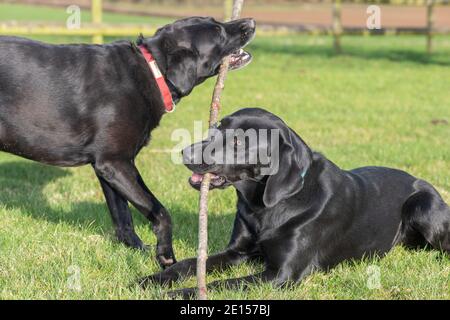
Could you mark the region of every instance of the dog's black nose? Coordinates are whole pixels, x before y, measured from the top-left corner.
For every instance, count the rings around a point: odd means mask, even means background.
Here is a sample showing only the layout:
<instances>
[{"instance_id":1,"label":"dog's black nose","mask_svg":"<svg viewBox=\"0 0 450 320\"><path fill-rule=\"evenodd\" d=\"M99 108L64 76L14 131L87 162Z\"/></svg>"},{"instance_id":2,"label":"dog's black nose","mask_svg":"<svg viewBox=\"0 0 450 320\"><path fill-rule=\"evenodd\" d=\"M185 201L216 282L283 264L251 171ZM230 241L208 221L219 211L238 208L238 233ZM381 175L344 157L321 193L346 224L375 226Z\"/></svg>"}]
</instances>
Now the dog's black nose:
<instances>
[{"instance_id":1,"label":"dog's black nose","mask_svg":"<svg viewBox=\"0 0 450 320\"><path fill-rule=\"evenodd\" d=\"M181 151L182 156L183 164L188 164L192 162L191 160L192 150L191 152L192 146L189 146L185 148Z\"/></svg>"},{"instance_id":2,"label":"dog's black nose","mask_svg":"<svg viewBox=\"0 0 450 320\"><path fill-rule=\"evenodd\" d=\"M256 25L256 23L254 19L252 18L248 18L247 21L248 27L252 29L255 29Z\"/></svg>"},{"instance_id":3,"label":"dog's black nose","mask_svg":"<svg viewBox=\"0 0 450 320\"><path fill-rule=\"evenodd\" d=\"M189 146L185 148L181 151L182 155L183 164L188 165L188 164L192 164L201 163L202 161L202 145L198 143Z\"/></svg>"},{"instance_id":4,"label":"dog's black nose","mask_svg":"<svg viewBox=\"0 0 450 320\"><path fill-rule=\"evenodd\" d=\"M241 30L245 31L246 30L250 30L254 31L256 26L256 23L254 19L250 18L243 18L245 19L241 19L241 23L240 26Z\"/></svg>"},{"instance_id":5,"label":"dog's black nose","mask_svg":"<svg viewBox=\"0 0 450 320\"><path fill-rule=\"evenodd\" d=\"M202 164L203 162L203 142L198 142L187 147L182 150L182 156L183 164L185 165Z\"/></svg>"}]
</instances>

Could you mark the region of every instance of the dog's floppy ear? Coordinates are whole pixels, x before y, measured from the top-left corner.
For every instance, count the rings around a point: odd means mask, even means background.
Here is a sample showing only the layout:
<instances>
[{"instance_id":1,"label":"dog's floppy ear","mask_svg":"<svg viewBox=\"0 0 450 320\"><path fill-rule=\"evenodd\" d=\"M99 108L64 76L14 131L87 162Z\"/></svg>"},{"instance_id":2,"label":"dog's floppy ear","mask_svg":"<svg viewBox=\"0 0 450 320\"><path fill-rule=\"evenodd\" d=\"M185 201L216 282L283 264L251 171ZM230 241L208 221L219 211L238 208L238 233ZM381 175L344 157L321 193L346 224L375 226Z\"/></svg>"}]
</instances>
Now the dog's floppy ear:
<instances>
[{"instance_id":1,"label":"dog's floppy ear","mask_svg":"<svg viewBox=\"0 0 450 320\"><path fill-rule=\"evenodd\" d=\"M274 174L269 176L267 180L263 196L263 202L266 207L273 207L279 202L290 197L298 192L303 188L305 176L312 162L312 156L311 151L307 146L291 129L286 127L287 128L280 133L279 156L279 162L278 171Z\"/></svg>"},{"instance_id":2,"label":"dog's floppy ear","mask_svg":"<svg viewBox=\"0 0 450 320\"><path fill-rule=\"evenodd\" d=\"M182 96L188 95L196 84L197 78L197 54L191 50L186 48L179 48L170 52L167 56L167 72L166 77L178 91Z\"/></svg>"}]
</instances>

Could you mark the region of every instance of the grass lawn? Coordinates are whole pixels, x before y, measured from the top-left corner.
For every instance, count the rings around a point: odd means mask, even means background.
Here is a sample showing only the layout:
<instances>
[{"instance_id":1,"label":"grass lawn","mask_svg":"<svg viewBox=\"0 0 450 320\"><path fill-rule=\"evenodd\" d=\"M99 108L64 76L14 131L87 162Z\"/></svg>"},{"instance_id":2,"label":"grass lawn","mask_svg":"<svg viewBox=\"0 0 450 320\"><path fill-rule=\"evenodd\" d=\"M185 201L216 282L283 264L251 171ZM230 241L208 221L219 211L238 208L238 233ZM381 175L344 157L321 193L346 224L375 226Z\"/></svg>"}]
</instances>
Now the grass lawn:
<instances>
[{"instance_id":1,"label":"grass lawn","mask_svg":"<svg viewBox=\"0 0 450 320\"><path fill-rule=\"evenodd\" d=\"M223 99L223 116L245 106L261 106L281 116L314 149L322 152L341 167L346 169L370 164L397 167L432 182L450 204L450 37L438 37L436 43L437 53L430 59L423 54L425 43L424 37L343 37L345 55L334 56L331 50L332 45L330 37L282 36L274 38L258 36L249 48L255 57L253 63L244 70L229 74ZM67 169L44 166L1 152L0 164L0 299L71 299L153 299L164 298L164 290L159 287L143 291L131 284L139 277L159 270L152 253L141 253L126 248L115 241L110 220L99 185L90 166ZM308 277L300 284L289 289L275 289L268 285L255 286L249 291L213 291L209 297L220 299L450 299L450 258L437 251L411 251L397 247L384 258L344 263L327 273L319 272ZM171 140L171 132L178 127L193 130L193 120L207 120L209 103L214 80L199 87L179 104L176 112L165 116L159 128L154 131L152 143L137 157L137 164L147 184L171 212L174 224L174 246L178 259L195 256L197 243L197 209L198 193L188 186L189 171L182 166L173 164L169 153L161 152L179 143ZM210 196L210 252L221 250L228 241L234 215L235 199L234 191L230 188L224 191L213 191ZM261 265L245 264L223 273L209 275L208 281L246 275L262 269ZM155 244L155 239L147 222L134 210L137 233L149 244ZM195 285L195 278L177 284L177 288ZM379 272L380 286L371 286Z\"/></svg>"}]
</instances>

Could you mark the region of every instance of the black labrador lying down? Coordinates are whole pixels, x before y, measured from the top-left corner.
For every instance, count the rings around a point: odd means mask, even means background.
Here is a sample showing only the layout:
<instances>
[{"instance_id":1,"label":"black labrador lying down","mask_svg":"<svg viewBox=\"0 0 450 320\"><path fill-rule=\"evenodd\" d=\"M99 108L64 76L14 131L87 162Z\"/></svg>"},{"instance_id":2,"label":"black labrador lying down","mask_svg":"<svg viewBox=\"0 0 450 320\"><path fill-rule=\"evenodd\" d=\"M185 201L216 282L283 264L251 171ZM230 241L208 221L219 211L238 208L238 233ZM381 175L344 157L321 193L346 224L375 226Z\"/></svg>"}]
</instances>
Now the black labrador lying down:
<instances>
[{"instance_id":1,"label":"black labrador lying down","mask_svg":"<svg viewBox=\"0 0 450 320\"><path fill-rule=\"evenodd\" d=\"M276 285L299 281L316 269L326 270L347 259L355 259L376 254L384 254L397 244L415 248L430 245L435 248L450 253L450 209L432 185L403 171L381 167L363 167L348 171L343 170L322 155L311 150L300 137L279 118L263 109L243 109L221 120L218 130L222 133L243 129L279 131L279 139L267 143L260 139L257 144L246 143L242 135L236 135L231 139L208 139L184 150L184 161L194 174L190 179L191 184L198 189L203 173L213 173L213 188L233 185L237 191L237 212L229 245L223 252L210 256L206 263L208 271L238 264L248 259L262 258L266 269L261 273L240 278L210 283L210 287L223 286L229 288L247 285L259 281L269 281ZM195 274L196 258L179 262L160 273L144 278L140 283L145 286L150 283L169 284L178 279ZM205 151L224 150L229 154L225 147L235 148L244 146L234 160L245 153L245 164L217 163L217 159L210 158ZM273 154L273 146L279 149L279 171L267 170L259 161L248 164L255 155ZM195 294L194 288L171 292L186 298Z\"/></svg>"},{"instance_id":2,"label":"black labrador lying down","mask_svg":"<svg viewBox=\"0 0 450 320\"><path fill-rule=\"evenodd\" d=\"M190 93L193 88L208 78L217 74L221 60L227 55L232 54L230 69L237 69L249 63L252 57L241 49L252 40L255 32L255 22L251 19L242 19L227 23L220 23L211 18L194 17L177 21L159 29L153 37L138 39L137 45L126 41L120 41L105 45L51 45L16 37L0 37L0 150L51 165L66 166L92 165L102 187L112 218L118 239L127 245L136 248L146 248L135 233L128 203L133 204L153 225L153 229L157 237L157 258L164 267L175 262L172 246L172 232L171 219L165 208L145 185L134 163L135 158L142 147L148 143L151 131L157 126L166 111L171 111L174 103Z\"/></svg>"}]
</instances>

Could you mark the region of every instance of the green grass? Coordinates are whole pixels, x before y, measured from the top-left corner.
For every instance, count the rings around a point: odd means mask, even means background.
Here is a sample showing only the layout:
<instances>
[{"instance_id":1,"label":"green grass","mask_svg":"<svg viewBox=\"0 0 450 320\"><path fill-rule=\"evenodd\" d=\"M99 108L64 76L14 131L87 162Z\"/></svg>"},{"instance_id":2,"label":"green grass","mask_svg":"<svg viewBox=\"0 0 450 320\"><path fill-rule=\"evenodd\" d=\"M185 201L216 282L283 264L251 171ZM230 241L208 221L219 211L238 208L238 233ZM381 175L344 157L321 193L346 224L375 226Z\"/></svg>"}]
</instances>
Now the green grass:
<instances>
[{"instance_id":1,"label":"green grass","mask_svg":"<svg viewBox=\"0 0 450 320\"><path fill-rule=\"evenodd\" d=\"M343 37L345 52L342 56L333 56L331 37L284 36L275 38L257 37L249 48L255 57L253 63L243 70L229 74L223 99L223 116L245 106L261 106L279 115L304 138L311 147L321 152L345 169L371 164L397 167L429 181L435 185L450 204L450 125L431 123L436 119L450 120L450 37L438 37L436 43L437 53L430 59L423 53L425 45L423 37ZM40 165L5 153L0 153L0 299L45 299L126 299L164 299L163 289L158 287L143 291L131 285L138 277L159 271L152 252L145 254L128 249L115 241L110 221L100 188L90 167L64 169ZM410 251L398 246L384 258L344 263L327 273L321 272L308 277L300 284L289 289L279 290L265 284L253 287L250 291L213 291L210 298L244 299L450 299L450 258L437 251ZM152 143L137 157L137 164L147 184L172 214L174 225L174 246L178 259L195 256L197 243L197 211L198 193L187 185L188 169L170 162L170 154L159 151L173 147L178 142L170 140L172 131L177 128L193 129L193 120L207 120L210 97L214 81L210 79L179 104L176 112L165 116L159 128L153 132ZM228 241L235 211L235 197L232 188L211 193L209 222L210 252L221 250ZM244 264L220 274L209 275L208 281L246 275L262 269L261 265ZM155 244L155 239L146 221L134 210L137 233L149 244ZM379 288L369 289L372 266L378 267L381 276ZM75 270L79 270L81 287L79 291L70 286ZM195 285L195 278L177 284L177 288Z\"/></svg>"}]
</instances>

